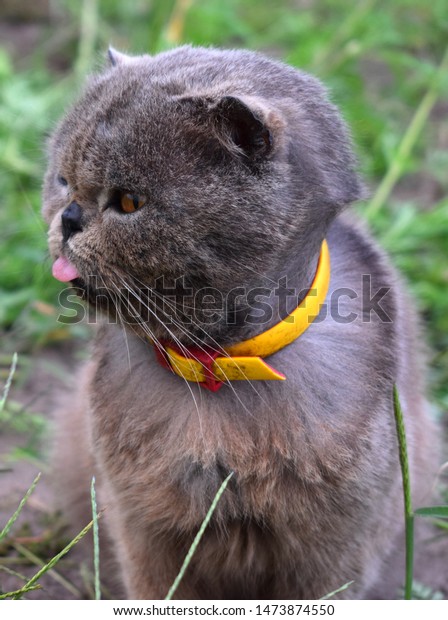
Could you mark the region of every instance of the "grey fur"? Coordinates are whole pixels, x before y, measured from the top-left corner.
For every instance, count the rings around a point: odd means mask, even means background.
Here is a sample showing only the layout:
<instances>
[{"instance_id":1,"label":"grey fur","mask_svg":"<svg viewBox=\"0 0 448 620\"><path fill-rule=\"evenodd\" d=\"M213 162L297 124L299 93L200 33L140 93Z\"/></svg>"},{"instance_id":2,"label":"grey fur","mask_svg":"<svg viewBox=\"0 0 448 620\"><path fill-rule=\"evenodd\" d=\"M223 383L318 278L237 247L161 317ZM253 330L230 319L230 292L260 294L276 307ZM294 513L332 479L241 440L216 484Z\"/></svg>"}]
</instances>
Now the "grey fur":
<instances>
[{"instance_id":1,"label":"grey fur","mask_svg":"<svg viewBox=\"0 0 448 620\"><path fill-rule=\"evenodd\" d=\"M49 240L52 256L66 255L77 267L85 284L90 275L99 275L107 288L121 287L123 278L139 296L145 286L157 289L160 276L171 285L182 275L196 296L195 325L188 306L167 326L159 297L144 321L125 328L104 323L98 332L77 416L68 411L61 427L60 472L71 481L78 469L97 475L109 533L115 542L128 597L163 599L222 480L230 470L235 472L177 594L179 598L317 598L351 580L356 583L341 596L365 597L403 525L398 458L392 408L392 385L397 382L405 410L415 503L424 498L434 466L434 429L426 411L415 316L397 276L367 233L342 208L363 195L347 130L319 82L311 76L254 53L183 47L157 56L132 58L110 51L112 67L90 80L84 95L60 124L50 144L50 159L44 187L44 214L50 226ZM236 382L213 394L186 383L157 364L146 339L148 328L155 337L217 346L239 341L265 329L294 308L312 282L323 238L328 238L333 268L327 305L336 304L333 293L343 288L356 293L356 299L340 298L339 307L315 321L299 339L267 360L288 377L286 382ZM273 289L284 276L296 292L294 299L271 293L272 318L260 326L246 293L229 302L212 325L206 323L205 287L212 287L226 296L236 287ZM61 213L74 198L82 206L82 229L62 245ZM107 202L117 189L146 196L148 203L134 214L121 214ZM391 321L383 321L363 303L362 275L369 275L372 291L390 288L381 304ZM63 447L74 431L87 444L80 455ZM76 503L88 487L87 476L72 486ZM342 316L355 312L357 319L347 324L333 319L337 309ZM144 313L144 304L131 297L138 312ZM120 317L129 315L125 301L119 307ZM92 302L98 292L91 288L86 291ZM236 312L238 320L229 325L230 312ZM66 178L67 188L56 180Z\"/></svg>"}]
</instances>

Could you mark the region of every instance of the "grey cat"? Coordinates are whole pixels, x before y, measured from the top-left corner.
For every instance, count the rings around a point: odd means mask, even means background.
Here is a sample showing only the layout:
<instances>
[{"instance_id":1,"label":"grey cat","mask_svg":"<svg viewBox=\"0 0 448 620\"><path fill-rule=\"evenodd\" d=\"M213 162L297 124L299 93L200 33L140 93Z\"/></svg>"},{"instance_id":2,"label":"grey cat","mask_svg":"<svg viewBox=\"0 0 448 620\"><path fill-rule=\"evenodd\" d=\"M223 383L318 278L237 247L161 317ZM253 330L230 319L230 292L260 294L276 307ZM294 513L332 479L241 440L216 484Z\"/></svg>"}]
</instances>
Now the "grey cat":
<instances>
[{"instance_id":1,"label":"grey cat","mask_svg":"<svg viewBox=\"0 0 448 620\"><path fill-rule=\"evenodd\" d=\"M177 598L318 598L352 580L354 584L338 596L361 599L378 579L382 565L403 527L401 483L392 402L393 383L397 383L405 415L415 506L429 489L436 456L434 428L425 405L418 331L414 313L388 260L344 207L364 195L347 131L321 84L309 75L253 52L182 47L156 56L128 57L111 49L109 68L90 80L84 94L57 128L50 144L43 212L48 224L54 276L72 284L103 316L91 357L80 380L76 403L62 412L58 444L58 472L71 514L80 516L88 501L89 480L95 474L110 544L115 550L123 583L129 598L160 599L167 593L222 481L234 472L176 594ZM325 238L332 263L329 289L320 313L297 338L268 357L268 363L287 379L222 381L214 393L163 368L168 344L187 357L194 351L227 354L229 347L263 333L284 320L309 294Z\"/></svg>"}]
</instances>

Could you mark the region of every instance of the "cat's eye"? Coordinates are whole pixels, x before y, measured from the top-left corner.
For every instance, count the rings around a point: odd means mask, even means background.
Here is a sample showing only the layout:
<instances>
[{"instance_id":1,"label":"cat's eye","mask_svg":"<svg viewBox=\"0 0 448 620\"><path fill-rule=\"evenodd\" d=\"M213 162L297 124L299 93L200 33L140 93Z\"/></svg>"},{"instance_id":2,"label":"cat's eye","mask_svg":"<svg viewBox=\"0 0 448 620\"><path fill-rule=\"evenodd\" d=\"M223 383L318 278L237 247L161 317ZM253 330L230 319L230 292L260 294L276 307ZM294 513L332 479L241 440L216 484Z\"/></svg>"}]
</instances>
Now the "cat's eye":
<instances>
[{"instance_id":1,"label":"cat's eye","mask_svg":"<svg viewBox=\"0 0 448 620\"><path fill-rule=\"evenodd\" d=\"M146 197L135 194L126 193L122 193L120 199L120 207L122 211L126 213L130 213L134 212L144 206L146 202Z\"/></svg>"},{"instance_id":2,"label":"cat's eye","mask_svg":"<svg viewBox=\"0 0 448 620\"><path fill-rule=\"evenodd\" d=\"M68 181L62 176L58 176L57 181L58 179L59 184L65 187L66 186L68 185Z\"/></svg>"}]
</instances>

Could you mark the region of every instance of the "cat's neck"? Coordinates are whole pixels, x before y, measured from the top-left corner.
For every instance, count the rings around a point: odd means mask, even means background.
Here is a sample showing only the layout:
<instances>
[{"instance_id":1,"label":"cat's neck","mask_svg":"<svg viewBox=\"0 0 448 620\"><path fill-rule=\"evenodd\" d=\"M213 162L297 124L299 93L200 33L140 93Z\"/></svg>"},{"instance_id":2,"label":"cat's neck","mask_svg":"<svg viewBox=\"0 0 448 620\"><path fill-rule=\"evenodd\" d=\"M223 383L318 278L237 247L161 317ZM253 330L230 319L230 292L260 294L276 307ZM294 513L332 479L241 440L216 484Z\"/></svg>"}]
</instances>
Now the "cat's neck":
<instances>
[{"instance_id":1,"label":"cat's neck","mask_svg":"<svg viewBox=\"0 0 448 620\"><path fill-rule=\"evenodd\" d=\"M189 324L188 333L179 334L179 340L185 345L201 343L213 347L217 346L224 347L246 340L264 332L284 319L295 310L308 293L315 277L322 244L322 236L316 234L315 238L309 238L286 256L278 258L272 269L265 273L256 273L250 265L246 265L249 285L237 285L223 297L223 306L224 310L221 314L219 320L210 322L198 320L200 312L196 314L196 320Z\"/></svg>"},{"instance_id":2,"label":"cat's neck","mask_svg":"<svg viewBox=\"0 0 448 620\"><path fill-rule=\"evenodd\" d=\"M321 241L317 240L309 243L284 259L283 263L278 265L267 275L262 275L248 292L248 302L249 308L242 312L243 320L233 330L230 324L226 336L234 342L240 341L258 335L286 318L290 313L294 311L307 295L314 280L321 250Z\"/></svg>"}]
</instances>

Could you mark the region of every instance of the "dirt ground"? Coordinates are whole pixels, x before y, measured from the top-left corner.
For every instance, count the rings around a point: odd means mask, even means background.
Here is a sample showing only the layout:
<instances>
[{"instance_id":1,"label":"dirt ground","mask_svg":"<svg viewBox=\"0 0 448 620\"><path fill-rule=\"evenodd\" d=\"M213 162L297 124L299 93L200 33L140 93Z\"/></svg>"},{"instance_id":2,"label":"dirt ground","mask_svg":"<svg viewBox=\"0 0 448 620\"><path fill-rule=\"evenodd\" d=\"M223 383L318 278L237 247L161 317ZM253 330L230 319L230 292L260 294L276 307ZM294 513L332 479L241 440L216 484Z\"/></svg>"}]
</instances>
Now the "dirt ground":
<instances>
[{"instance_id":1,"label":"dirt ground","mask_svg":"<svg viewBox=\"0 0 448 620\"><path fill-rule=\"evenodd\" d=\"M10 462L5 458L13 446L25 445L26 434L0 432L0 463L2 467L0 499L0 526L5 525L38 472L42 470L42 477L18 520L12 528L6 544L0 545L0 566L31 577L38 568L24 558L20 545L33 550L42 560L47 560L63 548L68 539L63 527L63 520L55 513L51 479L57 472L52 471L48 456L44 457L42 463L23 459ZM48 455L51 442L51 428L52 412L61 397L70 399L70 386L80 352L74 348L66 346L39 353L33 360L29 374L24 384L18 387L13 384L10 394L10 398L27 406L32 401L32 410L41 413L48 421L48 430L43 440L42 452ZM27 595L29 599L75 599L92 597L92 581L91 576L92 554L90 549L86 546L73 549L56 567L56 574L46 574L40 582L43 588ZM424 586L448 599L448 532L434 527L421 520L416 523L415 579ZM371 593L371 598L392 599L400 597L400 589L404 580L404 541L400 541L395 552L385 568L380 583ZM3 569L0 573L0 590L7 591L17 589L23 582Z\"/></svg>"}]
</instances>

